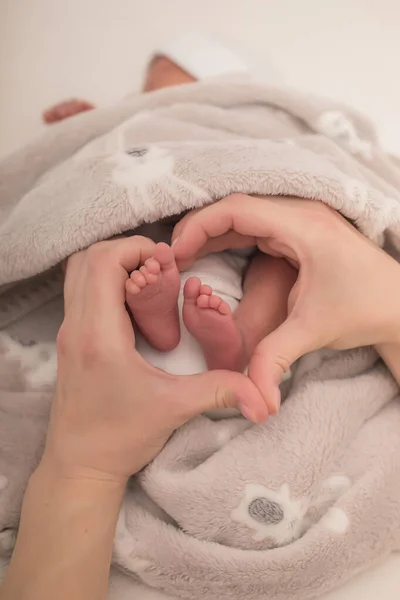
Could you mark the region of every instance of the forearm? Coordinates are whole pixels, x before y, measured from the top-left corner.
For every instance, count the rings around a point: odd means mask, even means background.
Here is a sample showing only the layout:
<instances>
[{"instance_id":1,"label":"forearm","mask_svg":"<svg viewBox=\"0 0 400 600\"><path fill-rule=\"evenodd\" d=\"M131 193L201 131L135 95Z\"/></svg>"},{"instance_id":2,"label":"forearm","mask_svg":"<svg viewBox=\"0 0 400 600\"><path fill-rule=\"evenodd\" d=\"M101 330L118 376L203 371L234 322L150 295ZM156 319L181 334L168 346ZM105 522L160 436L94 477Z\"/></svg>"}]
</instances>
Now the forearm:
<instances>
[{"instance_id":1,"label":"forearm","mask_svg":"<svg viewBox=\"0 0 400 600\"><path fill-rule=\"evenodd\" d=\"M385 344L377 345L376 349L384 361L396 380L400 384L400 340L398 343L394 342Z\"/></svg>"},{"instance_id":2,"label":"forearm","mask_svg":"<svg viewBox=\"0 0 400 600\"><path fill-rule=\"evenodd\" d=\"M100 600L106 598L108 577L111 558L113 540L118 514L124 491L124 485L116 482L88 479L82 480L63 478L40 466L30 480L24 500L17 544L1 592L1 600L72 600Z\"/></svg>"}]
</instances>

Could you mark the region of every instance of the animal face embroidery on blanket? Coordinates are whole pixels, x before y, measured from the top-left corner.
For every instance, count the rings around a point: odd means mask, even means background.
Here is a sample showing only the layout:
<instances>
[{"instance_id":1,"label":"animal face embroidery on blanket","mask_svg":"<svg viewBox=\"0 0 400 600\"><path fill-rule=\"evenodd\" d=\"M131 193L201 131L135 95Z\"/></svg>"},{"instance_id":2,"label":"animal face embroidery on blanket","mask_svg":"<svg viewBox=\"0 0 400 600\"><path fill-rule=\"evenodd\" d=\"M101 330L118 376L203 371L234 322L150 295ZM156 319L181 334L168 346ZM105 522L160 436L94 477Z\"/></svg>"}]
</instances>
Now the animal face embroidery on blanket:
<instances>
[{"instance_id":1,"label":"animal face embroidery on blanket","mask_svg":"<svg viewBox=\"0 0 400 600\"><path fill-rule=\"evenodd\" d=\"M308 508L308 502L306 498L296 499L291 498L289 486L285 483L278 492L258 484L248 484L238 507L231 512L231 518L235 521L246 525L255 532L252 537L256 541L261 541L267 538L272 538L278 546L284 545L293 541L301 534L303 518Z\"/></svg>"},{"instance_id":2,"label":"animal face embroidery on blanket","mask_svg":"<svg viewBox=\"0 0 400 600\"><path fill-rule=\"evenodd\" d=\"M316 125L316 129L328 137L337 141L353 154L357 154L369 161L372 157L372 142L360 138L354 125L344 114L339 111L326 111L319 116Z\"/></svg>"},{"instance_id":3,"label":"animal face embroidery on blanket","mask_svg":"<svg viewBox=\"0 0 400 600\"><path fill-rule=\"evenodd\" d=\"M116 181L128 186L133 184L140 187L147 183L153 183L161 178L170 176L172 174L174 165L174 158L168 151L162 148L153 146L148 148L142 147L129 149L124 152L120 152L109 158L117 164L113 172L113 176Z\"/></svg>"},{"instance_id":4,"label":"animal face embroidery on blanket","mask_svg":"<svg viewBox=\"0 0 400 600\"><path fill-rule=\"evenodd\" d=\"M147 148L142 148L140 149L135 149L127 150L126 153L133 157L140 157L144 156L148 152Z\"/></svg>"},{"instance_id":5,"label":"animal face embroidery on blanket","mask_svg":"<svg viewBox=\"0 0 400 600\"><path fill-rule=\"evenodd\" d=\"M329 504L336 501L352 485L347 476L333 476L324 482L317 498L311 504L309 498L305 496L299 499L291 498L290 490L287 484L282 485L279 492L257 484L248 484L239 506L231 512L231 518L235 521L246 525L255 532L252 537L256 541L262 541L268 538L274 540L274 546L283 546L300 537L316 520L310 517L313 512L318 513L318 508L325 507L324 513L320 521L321 526L337 534L343 534L347 531L349 524L349 518L342 508L335 506L328 508Z\"/></svg>"},{"instance_id":6,"label":"animal face embroidery on blanket","mask_svg":"<svg viewBox=\"0 0 400 600\"><path fill-rule=\"evenodd\" d=\"M251 517L257 521L263 523L268 523L275 525L281 522L284 518L284 512L279 504L264 497L256 498L249 504L248 511Z\"/></svg>"},{"instance_id":7,"label":"animal face embroidery on blanket","mask_svg":"<svg viewBox=\"0 0 400 600\"><path fill-rule=\"evenodd\" d=\"M152 207L155 198L162 211L159 216L165 216L173 209L176 213L177 198L183 195L181 210L186 210L192 206L197 206L200 200L204 203L204 200L211 201L208 193L189 181L182 179L174 173L175 158L169 150L156 146L131 148L123 152L119 152L106 159L115 165L112 171L112 177L115 183L125 188L130 202L134 209L142 214ZM191 200L188 207L188 196Z\"/></svg>"}]
</instances>

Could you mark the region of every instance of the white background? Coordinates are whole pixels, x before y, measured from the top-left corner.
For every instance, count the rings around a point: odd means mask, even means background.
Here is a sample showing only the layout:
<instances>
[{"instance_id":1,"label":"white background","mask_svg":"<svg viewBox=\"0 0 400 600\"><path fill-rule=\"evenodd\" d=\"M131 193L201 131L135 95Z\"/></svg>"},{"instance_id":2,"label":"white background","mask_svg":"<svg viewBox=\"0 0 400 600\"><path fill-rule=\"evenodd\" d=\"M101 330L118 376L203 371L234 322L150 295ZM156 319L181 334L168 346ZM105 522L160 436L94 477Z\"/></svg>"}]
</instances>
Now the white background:
<instances>
[{"instance_id":1,"label":"white background","mask_svg":"<svg viewBox=\"0 0 400 600\"><path fill-rule=\"evenodd\" d=\"M0 154L11 151L40 131L40 113L47 105L72 96L80 96L101 105L111 103L139 85L146 60L156 45L190 28L214 34L242 51L256 66L258 73L270 72L262 68L267 62L272 63L285 82L329 96L343 99L370 115L378 122L385 147L400 151L400 123L398 108L400 104L400 0L0 0Z\"/></svg>"},{"instance_id":2,"label":"white background","mask_svg":"<svg viewBox=\"0 0 400 600\"><path fill-rule=\"evenodd\" d=\"M241 53L260 76L269 80L273 74L288 84L349 102L376 120L385 147L400 154L400 67L400 0L0 0L0 155L10 152L40 132L43 127L40 120L41 110L58 101L75 95L105 106L139 86L146 62L154 47L184 31L193 29L213 35ZM343 600L394 600L400 598L400 557L395 557L382 567L367 574L328 598ZM145 594L139 591L137 596L144 600Z\"/></svg>"}]
</instances>

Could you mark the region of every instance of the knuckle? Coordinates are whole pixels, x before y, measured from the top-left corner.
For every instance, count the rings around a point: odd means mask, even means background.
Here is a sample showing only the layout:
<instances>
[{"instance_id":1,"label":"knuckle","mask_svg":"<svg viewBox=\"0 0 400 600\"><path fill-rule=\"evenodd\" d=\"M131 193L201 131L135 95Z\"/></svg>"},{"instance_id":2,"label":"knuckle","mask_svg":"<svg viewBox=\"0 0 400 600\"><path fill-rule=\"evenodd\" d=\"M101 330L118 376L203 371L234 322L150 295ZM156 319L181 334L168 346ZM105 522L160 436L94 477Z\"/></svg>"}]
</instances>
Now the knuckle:
<instances>
[{"instance_id":1,"label":"knuckle","mask_svg":"<svg viewBox=\"0 0 400 600\"><path fill-rule=\"evenodd\" d=\"M104 262L104 257L106 253L106 249L108 249L109 242L99 242L90 246L87 250L86 258L87 256L88 265L92 268L96 268Z\"/></svg>"},{"instance_id":2,"label":"knuckle","mask_svg":"<svg viewBox=\"0 0 400 600\"><path fill-rule=\"evenodd\" d=\"M96 332L91 329L80 329L78 333L75 331L77 330L65 319L59 330L56 340L57 354L68 359L72 357L76 358L83 364L87 366L100 361L104 361L105 357L105 346L99 342Z\"/></svg>"},{"instance_id":3,"label":"knuckle","mask_svg":"<svg viewBox=\"0 0 400 600\"><path fill-rule=\"evenodd\" d=\"M104 344L100 343L96 334L92 331L85 331L81 333L79 341L79 355L82 365L88 368L98 364L107 362L108 356L107 350Z\"/></svg>"},{"instance_id":4,"label":"knuckle","mask_svg":"<svg viewBox=\"0 0 400 600\"><path fill-rule=\"evenodd\" d=\"M341 220L340 214L334 209L324 203L320 201L314 201L313 208L312 220L323 230L322 233L324 233L327 231L332 231L332 228L339 224Z\"/></svg>"},{"instance_id":5,"label":"knuckle","mask_svg":"<svg viewBox=\"0 0 400 600\"><path fill-rule=\"evenodd\" d=\"M99 253L103 252L103 246L107 243L105 242L97 242L93 244L88 247L87 252L87 256L90 257L97 257Z\"/></svg>"},{"instance_id":6,"label":"knuckle","mask_svg":"<svg viewBox=\"0 0 400 600\"><path fill-rule=\"evenodd\" d=\"M135 235L131 238L140 244L148 244L150 239L142 235Z\"/></svg>"},{"instance_id":7,"label":"knuckle","mask_svg":"<svg viewBox=\"0 0 400 600\"><path fill-rule=\"evenodd\" d=\"M237 193L230 194L230 195L223 199L223 201L229 202L230 205L234 204L239 206L241 207L243 206L243 202L244 200L249 198L248 195L241 193L237 192Z\"/></svg>"},{"instance_id":8,"label":"knuckle","mask_svg":"<svg viewBox=\"0 0 400 600\"><path fill-rule=\"evenodd\" d=\"M291 361L285 356L281 354L277 354L274 358L276 366L281 370L282 370L282 374L283 374L287 373L290 369L291 365Z\"/></svg>"},{"instance_id":9,"label":"knuckle","mask_svg":"<svg viewBox=\"0 0 400 600\"><path fill-rule=\"evenodd\" d=\"M287 354L278 353L270 354L268 350L264 347L256 347L251 360L251 365L253 368L256 364L259 370L260 369L267 373L270 368L273 372L276 369L281 376L287 373L290 369L293 362Z\"/></svg>"},{"instance_id":10,"label":"knuckle","mask_svg":"<svg viewBox=\"0 0 400 600\"><path fill-rule=\"evenodd\" d=\"M57 351L58 355L67 359L73 356L79 359L80 363L88 366L99 360L101 353L101 348L98 343L95 335L90 331L80 331L79 334L74 336L71 332L71 328L66 320L64 321L59 330L56 340Z\"/></svg>"},{"instance_id":11,"label":"knuckle","mask_svg":"<svg viewBox=\"0 0 400 600\"><path fill-rule=\"evenodd\" d=\"M226 409L232 407L232 397L231 399L232 393L228 390L218 385L215 390L215 405L217 409Z\"/></svg>"}]
</instances>

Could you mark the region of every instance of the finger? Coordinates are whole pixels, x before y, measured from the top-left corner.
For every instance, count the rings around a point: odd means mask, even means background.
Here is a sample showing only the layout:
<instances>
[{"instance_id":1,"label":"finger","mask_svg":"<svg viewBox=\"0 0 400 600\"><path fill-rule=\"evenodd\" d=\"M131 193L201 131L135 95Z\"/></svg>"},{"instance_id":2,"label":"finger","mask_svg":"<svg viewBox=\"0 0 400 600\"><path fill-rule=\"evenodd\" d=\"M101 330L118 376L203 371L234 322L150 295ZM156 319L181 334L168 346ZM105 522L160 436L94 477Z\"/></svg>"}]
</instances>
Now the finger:
<instances>
[{"instance_id":1,"label":"finger","mask_svg":"<svg viewBox=\"0 0 400 600\"><path fill-rule=\"evenodd\" d=\"M250 201L264 201L266 198L261 198L237 193L239 194L232 194L212 204L204 206L203 207L194 209L185 214L175 226L172 235L172 243L180 236L182 231L187 227L188 223L197 218L196 215L205 211L208 211L212 208L219 207L217 210L225 203L229 203L229 206L233 206L233 203L238 203L239 207L243 207L243 203L246 203Z\"/></svg>"},{"instance_id":2,"label":"finger","mask_svg":"<svg viewBox=\"0 0 400 600\"><path fill-rule=\"evenodd\" d=\"M92 246L87 250L78 253L70 258L68 262L64 294L65 298L65 308L67 313L73 301L77 300L77 293L84 294L85 306L91 311L103 315L109 311L111 307L119 306L124 309L125 293L125 283L129 276L129 273L153 255L156 244L150 239L139 236L134 236L129 238L120 238L116 240L101 242ZM81 296L80 302L84 301Z\"/></svg>"},{"instance_id":3,"label":"finger","mask_svg":"<svg viewBox=\"0 0 400 600\"><path fill-rule=\"evenodd\" d=\"M180 233L184 227L187 223L195 214L204 209L204 207L202 208L192 209L183 216L174 227L172 235L172 243L178 236L179 238Z\"/></svg>"},{"instance_id":4,"label":"finger","mask_svg":"<svg viewBox=\"0 0 400 600\"><path fill-rule=\"evenodd\" d=\"M175 256L178 267L181 270L187 269L196 258L200 258L210 253L214 253L223 251L227 249L242 249L254 247L256 243L254 238L250 236L244 236L230 230L229 232L216 238L209 239L203 247L196 254L189 257L179 258L179 256ZM175 252L175 248L173 244L174 254Z\"/></svg>"},{"instance_id":5,"label":"finger","mask_svg":"<svg viewBox=\"0 0 400 600\"><path fill-rule=\"evenodd\" d=\"M301 319L289 317L283 324L259 343L249 363L248 375L260 391L268 407L269 411L273 414L279 410L280 402L279 386L285 374L289 372L291 365L299 358L305 354L320 347L311 333L305 326Z\"/></svg>"},{"instance_id":6,"label":"finger","mask_svg":"<svg viewBox=\"0 0 400 600\"><path fill-rule=\"evenodd\" d=\"M192 376L182 377L175 381L179 387L175 394L176 401L181 403L179 414L183 422L203 412L210 410L229 408L236 408L247 418L255 423L264 422L268 416L268 409L260 392L251 380L244 375L234 372L216 370Z\"/></svg>"},{"instance_id":7,"label":"finger","mask_svg":"<svg viewBox=\"0 0 400 600\"><path fill-rule=\"evenodd\" d=\"M276 237L277 232L283 232L287 228L281 214L280 205L267 199L256 198L238 194L226 198L194 214L189 215L183 225L179 235L174 241L174 251L178 260L182 261L198 254L199 250L205 246L211 239L226 235L229 232L233 231L247 237L246 244L256 245L256 238Z\"/></svg>"}]
</instances>

